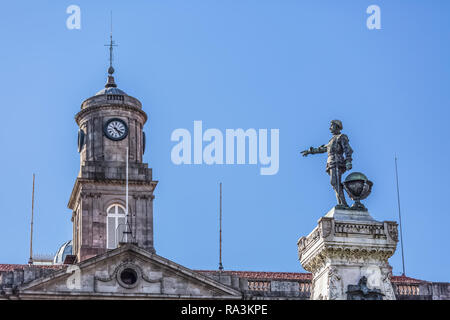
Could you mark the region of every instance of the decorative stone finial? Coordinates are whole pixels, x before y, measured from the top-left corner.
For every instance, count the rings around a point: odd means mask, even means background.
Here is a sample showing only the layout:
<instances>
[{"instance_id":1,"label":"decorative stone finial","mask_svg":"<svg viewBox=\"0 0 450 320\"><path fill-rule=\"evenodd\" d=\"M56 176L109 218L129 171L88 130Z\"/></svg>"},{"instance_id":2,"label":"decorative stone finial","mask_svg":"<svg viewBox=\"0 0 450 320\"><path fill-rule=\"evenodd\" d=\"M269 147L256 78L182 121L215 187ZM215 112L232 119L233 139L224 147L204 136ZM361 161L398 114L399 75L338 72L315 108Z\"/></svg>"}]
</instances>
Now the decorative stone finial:
<instances>
[{"instance_id":1,"label":"decorative stone finial","mask_svg":"<svg viewBox=\"0 0 450 320\"><path fill-rule=\"evenodd\" d=\"M105 88L116 87L118 86L115 83L114 78L111 74L110 76L109 74L107 82L105 86Z\"/></svg>"}]
</instances>

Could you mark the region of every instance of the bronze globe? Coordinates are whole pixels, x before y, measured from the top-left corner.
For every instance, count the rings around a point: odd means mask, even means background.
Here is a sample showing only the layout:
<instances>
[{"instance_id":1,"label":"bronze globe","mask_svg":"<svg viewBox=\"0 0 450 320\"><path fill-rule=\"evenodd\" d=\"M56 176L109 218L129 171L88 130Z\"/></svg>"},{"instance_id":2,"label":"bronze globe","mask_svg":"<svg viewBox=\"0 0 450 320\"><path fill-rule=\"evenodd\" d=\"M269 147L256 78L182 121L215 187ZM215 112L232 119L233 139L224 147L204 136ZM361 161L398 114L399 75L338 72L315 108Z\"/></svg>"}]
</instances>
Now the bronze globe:
<instances>
[{"instance_id":1,"label":"bronze globe","mask_svg":"<svg viewBox=\"0 0 450 320\"><path fill-rule=\"evenodd\" d=\"M347 176L343 183L345 191L346 191L351 199L355 201L351 208L355 210L362 210L367 211L366 207L359 201L368 197L371 191L373 184L363 173L357 172L353 172Z\"/></svg>"}]
</instances>

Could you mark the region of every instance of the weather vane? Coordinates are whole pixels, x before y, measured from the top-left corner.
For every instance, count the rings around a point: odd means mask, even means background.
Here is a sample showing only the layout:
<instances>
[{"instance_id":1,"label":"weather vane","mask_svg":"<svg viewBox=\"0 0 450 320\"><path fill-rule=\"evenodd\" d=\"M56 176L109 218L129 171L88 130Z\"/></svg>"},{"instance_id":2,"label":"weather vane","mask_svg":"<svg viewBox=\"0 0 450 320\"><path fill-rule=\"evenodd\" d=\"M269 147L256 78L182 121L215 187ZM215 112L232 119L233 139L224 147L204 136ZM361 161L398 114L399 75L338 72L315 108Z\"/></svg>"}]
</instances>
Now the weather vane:
<instances>
[{"instance_id":1,"label":"weather vane","mask_svg":"<svg viewBox=\"0 0 450 320\"><path fill-rule=\"evenodd\" d=\"M113 57L113 47L114 47L118 46L114 43L112 36L112 29L113 31L112 25L113 27L112 18L112 10L111 12L111 16L110 21L111 19L110 36L110 43L105 45L105 46L109 46L110 58L109 57L110 63L110 67L109 65L108 71L109 75L112 75L114 73L114 69L112 65Z\"/></svg>"}]
</instances>

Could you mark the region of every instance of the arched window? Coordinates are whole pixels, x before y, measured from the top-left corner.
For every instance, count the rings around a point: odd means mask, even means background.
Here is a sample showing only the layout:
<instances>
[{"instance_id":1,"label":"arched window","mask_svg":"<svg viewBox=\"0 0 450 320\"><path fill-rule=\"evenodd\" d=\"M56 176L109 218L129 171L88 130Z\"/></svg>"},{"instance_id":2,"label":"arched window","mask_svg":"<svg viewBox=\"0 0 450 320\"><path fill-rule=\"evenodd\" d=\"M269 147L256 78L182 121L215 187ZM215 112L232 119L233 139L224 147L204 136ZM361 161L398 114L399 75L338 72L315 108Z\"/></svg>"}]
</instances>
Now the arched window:
<instances>
[{"instance_id":1,"label":"arched window","mask_svg":"<svg viewBox=\"0 0 450 320\"><path fill-rule=\"evenodd\" d=\"M117 228L124 228L125 224L125 209L122 205L118 204L112 204L107 210L107 249L113 249L117 247L119 238L117 239L119 233Z\"/></svg>"}]
</instances>

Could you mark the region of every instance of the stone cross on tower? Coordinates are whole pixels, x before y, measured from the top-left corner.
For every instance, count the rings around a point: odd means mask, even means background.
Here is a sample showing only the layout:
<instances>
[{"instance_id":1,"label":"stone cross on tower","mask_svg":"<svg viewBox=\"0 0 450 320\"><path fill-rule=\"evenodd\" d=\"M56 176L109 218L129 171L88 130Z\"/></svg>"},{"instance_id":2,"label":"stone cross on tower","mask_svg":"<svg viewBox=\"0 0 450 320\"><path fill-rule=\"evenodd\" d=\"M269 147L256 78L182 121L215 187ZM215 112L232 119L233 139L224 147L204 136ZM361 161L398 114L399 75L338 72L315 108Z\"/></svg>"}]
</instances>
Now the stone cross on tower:
<instances>
[{"instance_id":1,"label":"stone cross on tower","mask_svg":"<svg viewBox=\"0 0 450 320\"><path fill-rule=\"evenodd\" d=\"M80 170L67 206L72 210L73 234L73 253L77 256L77 260L81 261L117 247L121 241L121 235L125 230L125 206L127 202L125 198L127 147L128 149L129 177L128 222L135 243L142 248L154 253L153 238L153 192L157 184L152 178L152 170L142 161L145 148L145 134L142 129L148 117L142 109L141 102L118 88L112 75L114 71L110 63L107 82L104 88L81 104L81 111L76 114L75 119L79 127L78 138L78 150L80 154Z\"/></svg>"}]
</instances>

